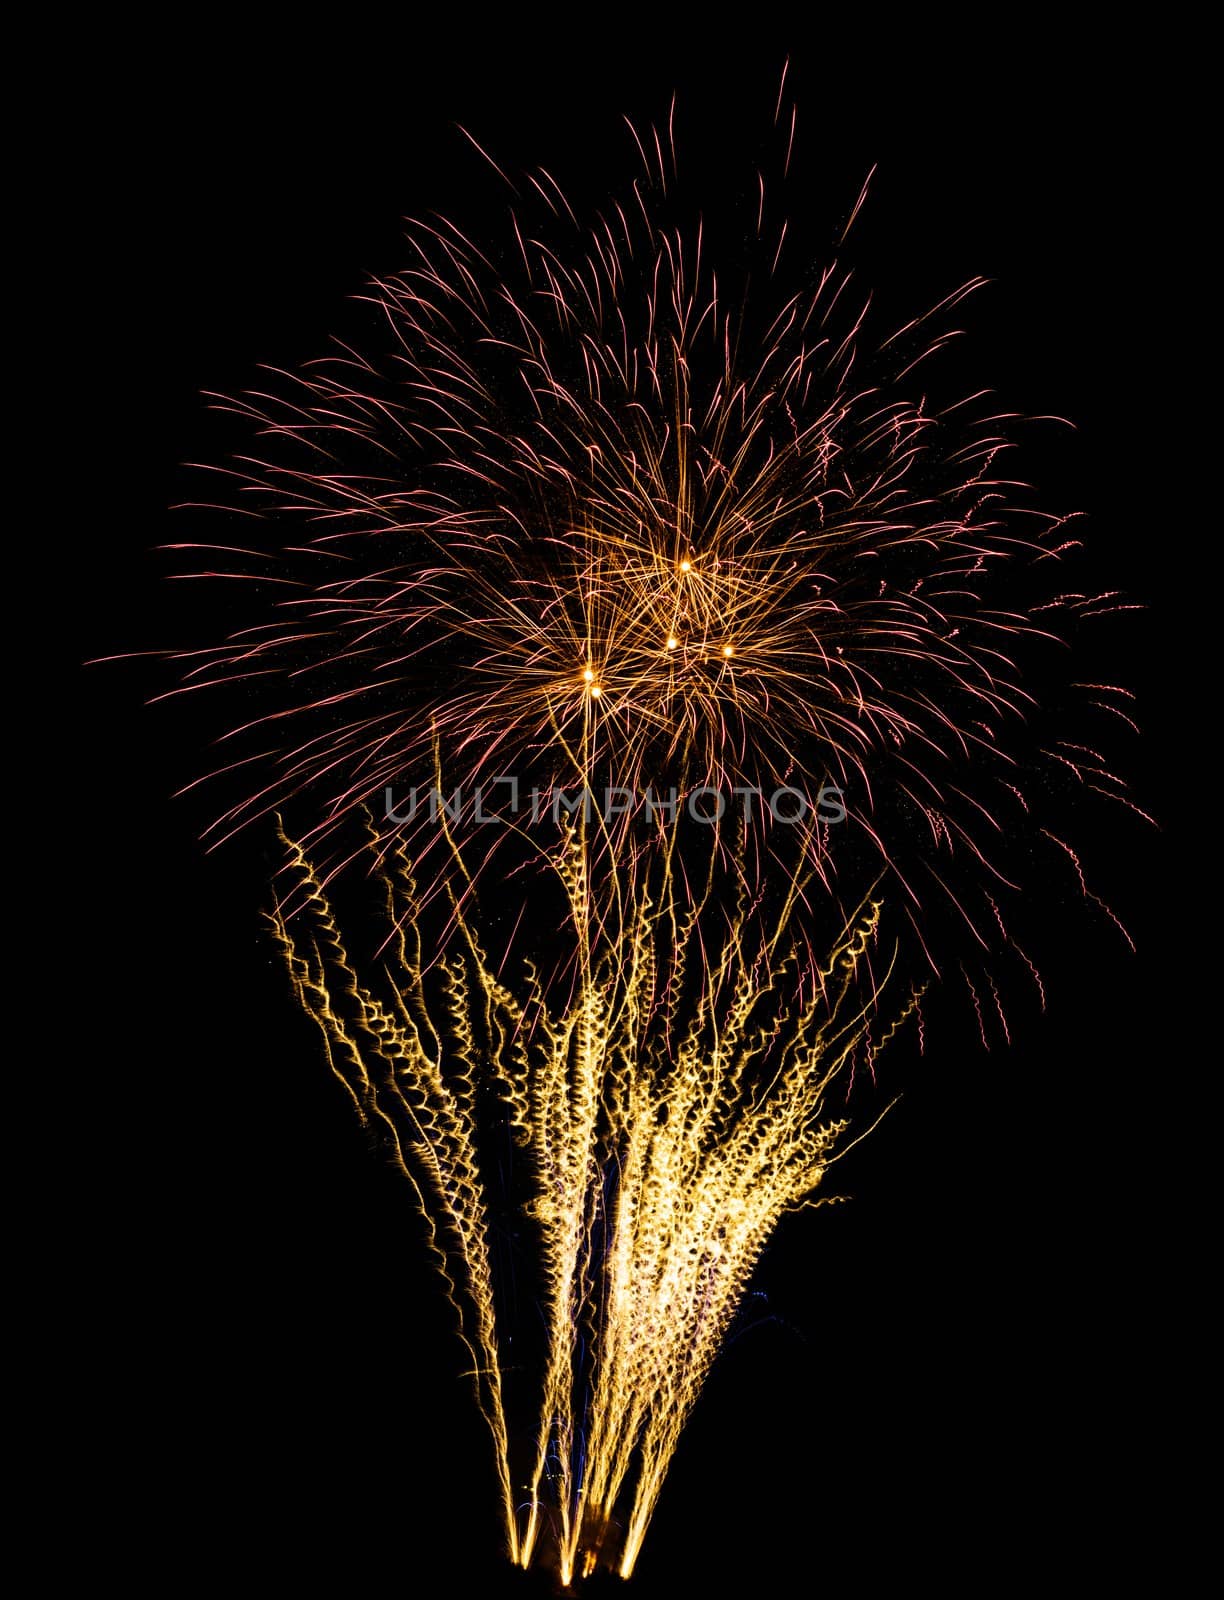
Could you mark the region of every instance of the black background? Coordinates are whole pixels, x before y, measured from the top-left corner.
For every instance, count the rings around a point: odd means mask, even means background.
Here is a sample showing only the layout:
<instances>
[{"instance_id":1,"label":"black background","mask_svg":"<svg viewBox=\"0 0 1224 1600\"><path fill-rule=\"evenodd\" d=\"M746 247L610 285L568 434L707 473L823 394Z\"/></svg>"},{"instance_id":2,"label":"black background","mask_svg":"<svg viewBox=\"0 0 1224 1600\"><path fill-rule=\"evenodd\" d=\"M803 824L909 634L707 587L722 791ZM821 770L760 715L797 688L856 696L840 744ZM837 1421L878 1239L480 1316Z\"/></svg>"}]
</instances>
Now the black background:
<instances>
[{"instance_id":1,"label":"black background","mask_svg":"<svg viewBox=\"0 0 1224 1600\"><path fill-rule=\"evenodd\" d=\"M1137 688L1143 737L1118 760L1163 827L1100 829L1087 854L1095 886L1131 927L1138 955L1069 898L1053 896L1043 966L1049 1009L1019 1008L1013 1049L983 1052L962 1023L895 1068L901 1104L838 1172L851 1203L788 1221L759 1268L755 1295L683 1439L635 1580L641 1593L875 1593L902 1581L980 1595L1057 1569L1090 1589L1130 1562L1155 1464L1134 1442L1158 1407L1146 1343L1169 1271L1148 1195L1154 1074L1167 1062L1172 913L1169 908L1177 600L1164 349L1195 279L1177 253L1179 121L1160 60L1108 57L1057 39L894 38L657 38L609 13L581 41L537 23L389 34L357 21L343 38L180 37L148 72L130 65L104 88L76 169L91 221L81 272L94 306L79 358L97 456L81 563L88 656L172 645L200 619L164 581L152 547L175 538L182 460L214 458L221 437L199 394L242 389L259 361L286 365L315 355L366 274L402 264L400 216L437 208L478 230L494 191L454 124L466 124L506 169L546 165L582 208L619 189L634 160L621 118L662 119L677 90L680 161L715 196L730 163L766 157L777 75L789 54L811 237L844 216L872 162L881 163L854 256L897 322L977 272L995 281L960 318L972 332L965 373L986 374L1010 408L1067 415L1079 431L1040 439L1031 462L1046 504L1083 507L1101 584L1119 584L1151 609L1116 635L1116 679ZM82 777L68 786L91 839L82 876L86 1018L103 1064L93 1081L110 1132L83 1229L115 1355L97 1363L98 1432L124 1439L129 1560L145 1561L151 1537L173 1568L286 1588L311 1577L340 1592L500 1593L521 1588L498 1562L494 1486L447 1308L428 1269L411 1196L369 1150L291 997L259 920L276 856L260 836L207 856L197 841L208 805L170 795L205 767L206 716L143 702L170 680L139 660L80 674Z\"/></svg>"}]
</instances>

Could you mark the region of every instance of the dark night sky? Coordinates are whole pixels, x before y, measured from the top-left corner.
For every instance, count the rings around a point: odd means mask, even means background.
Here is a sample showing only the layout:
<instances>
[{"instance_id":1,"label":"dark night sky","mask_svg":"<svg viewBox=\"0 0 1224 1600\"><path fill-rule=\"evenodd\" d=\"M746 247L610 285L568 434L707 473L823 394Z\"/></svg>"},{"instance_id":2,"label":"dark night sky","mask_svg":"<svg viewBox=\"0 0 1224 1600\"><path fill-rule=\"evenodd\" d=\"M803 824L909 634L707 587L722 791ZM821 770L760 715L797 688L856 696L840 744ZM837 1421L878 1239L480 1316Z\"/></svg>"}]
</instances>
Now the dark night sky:
<instances>
[{"instance_id":1,"label":"dark night sky","mask_svg":"<svg viewBox=\"0 0 1224 1600\"><path fill-rule=\"evenodd\" d=\"M353 31L344 46L183 40L154 82L133 73L100 98L97 144L82 176L96 223L86 247L108 292L93 370L106 516L83 554L89 655L169 644L184 609L149 549L174 537L181 460L211 458L219 436L198 391L241 389L258 361L287 364L314 355L366 273L400 265L400 215L436 207L477 226L490 190L453 124L464 121L505 166L547 165L579 199L605 200L632 164L621 116L661 117L678 88L680 156L713 191L736 152L762 144L781 60L790 53L810 214L830 219L852 201L869 165L881 163L862 233L863 273L902 318L976 272L996 281L971 309L969 371L986 374L1015 409L1068 415L1080 431L1036 453L1044 501L1085 507L1098 573L1153 607L1116 645L1117 677L1139 689L1144 739L1119 759L1147 801L1164 804L1174 587L1160 545L1169 425L1139 399L1161 381L1152 307L1169 306L1174 128L1113 74L1057 49L983 46L977 65L952 66L937 40L917 33L881 61L876 43L802 39L646 45L616 36L610 16L592 46L553 40L559 62L518 32L463 45ZM644 1551L639 1593L875 1594L902 1580L988 1595L1005 1574L1040 1575L1066 1540L1074 1582L1119 1557L1131 1409L1118 1406L1119 1350L1138 1356L1137 1283L1150 1300L1161 1276L1154 1220L1136 1184L1148 1073L1166 1051L1167 828L1122 828L1094 841L1095 881L1126 917L1140 948L1134 958L1100 921L1055 899L1041 961L1052 1000L1044 1016L1020 1008L1014 1048L983 1053L957 1024L920 1060L897 1062L901 1105L839 1173L853 1203L788 1222L761 1265L755 1298L684 1439ZM498 1568L491 1473L407 1191L371 1156L288 993L259 921L275 856L262 836L206 857L195 840L208 808L169 796L200 770L207 719L142 702L168 682L150 665L90 668L80 688L94 840L92 1016L122 1052L106 1099L125 1136L95 1225L125 1360L112 1414L141 1441L131 1492L152 1502L185 1567L284 1587L323 1572L337 1592L452 1593L444 1573L471 1572L471 1593L521 1592ZM1111 1485L1095 1510L1082 1501L1085 1480Z\"/></svg>"}]
</instances>

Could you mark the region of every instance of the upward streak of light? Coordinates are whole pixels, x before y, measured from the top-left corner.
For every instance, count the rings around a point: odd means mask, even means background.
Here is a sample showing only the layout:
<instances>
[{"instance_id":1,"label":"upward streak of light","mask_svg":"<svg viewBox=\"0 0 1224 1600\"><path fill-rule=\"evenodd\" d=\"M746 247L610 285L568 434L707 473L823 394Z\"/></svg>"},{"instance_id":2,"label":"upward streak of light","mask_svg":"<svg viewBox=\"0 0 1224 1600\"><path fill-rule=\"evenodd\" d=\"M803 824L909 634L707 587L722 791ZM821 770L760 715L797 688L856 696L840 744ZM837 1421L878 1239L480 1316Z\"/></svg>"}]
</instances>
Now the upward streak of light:
<instances>
[{"instance_id":1,"label":"upward streak of light","mask_svg":"<svg viewBox=\"0 0 1224 1600\"><path fill-rule=\"evenodd\" d=\"M472 1359L477 1400L492 1435L508 1549L514 1562L551 1559L566 1584L612 1558L624 1578L633 1572L676 1443L766 1240L785 1211L814 1204L846 1122L826 1111L827 1091L861 1054L870 1060L915 1006L914 996L890 1024L880 1024L879 904L867 904L822 965L790 939L789 922L802 885L793 878L768 914L742 890L732 912L715 903L714 868L702 895L679 886L673 862L626 895L623 923L613 938L591 913L586 850L575 833L556 863L578 956L578 981L559 995L530 968L516 989L497 975L468 913L454 904L463 937L432 965L422 956L419 897L402 847L383 859L387 911L394 929L385 987L368 985L350 960L318 877L300 847L291 846L303 915L274 918L300 1000L321 1029L332 1068L415 1186ZM522 1475L516 1470L501 1371L489 1228L491 1198L481 1154L490 1119L510 1128L524 1156L531 1196L527 1209L538 1237L547 1343L536 1436ZM614 1555L610 1530L619 1523L624 1534Z\"/></svg>"}]
</instances>

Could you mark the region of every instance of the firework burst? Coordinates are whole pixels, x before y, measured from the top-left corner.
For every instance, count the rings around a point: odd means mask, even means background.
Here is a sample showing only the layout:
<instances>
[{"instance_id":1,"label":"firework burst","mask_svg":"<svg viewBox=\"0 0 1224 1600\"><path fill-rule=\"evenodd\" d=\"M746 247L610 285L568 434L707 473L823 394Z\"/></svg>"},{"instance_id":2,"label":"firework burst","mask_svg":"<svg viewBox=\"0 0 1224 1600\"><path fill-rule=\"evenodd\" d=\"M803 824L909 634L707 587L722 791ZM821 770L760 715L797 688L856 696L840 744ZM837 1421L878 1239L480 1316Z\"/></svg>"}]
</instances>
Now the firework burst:
<instances>
[{"instance_id":1,"label":"firework burst","mask_svg":"<svg viewBox=\"0 0 1224 1600\"><path fill-rule=\"evenodd\" d=\"M669 131L636 140L643 170L624 197L584 228L547 173L524 180L499 245L480 244L448 222L410 224L408 267L368 286L378 334L221 404L255 426L260 446L219 472L253 528L249 544L226 550L226 578L251 579L275 604L221 645L183 657L187 690L240 683L258 709L227 737L223 774L247 785L209 831L216 842L264 814L287 807L306 846L344 860L343 825L365 808L400 832L427 790L455 796L452 821L462 829L481 819L482 791L513 780L516 798L573 788L630 798L602 811L591 847L611 865L632 853L644 794L713 790L757 809L759 857L776 854L766 797L780 789L845 796L846 829L808 828L806 844L843 917L882 870L928 966L941 965L926 929L932 899L984 950L1009 938L999 903L1019 885L1011 845L1041 839L1065 866L1064 841L1031 826L1029 793L1036 771L1127 802L1094 743L1052 742L1025 672L1077 621L1120 604L1060 581L1060 560L1076 547L1065 518L1040 512L1007 468L1018 418L992 409L985 391L935 402L923 384L928 361L954 334L949 317L981 280L971 280L907 325L878 335L837 254L813 277L805 261L787 288L785 239L759 186L753 270L720 271L701 222L672 223L675 155ZM1127 720L1127 692L1098 684L1088 697L1106 718ZM417 865L446 856L436 828L416 828ZM484 853L524 831L481 829Z\"/></svg>"}]
</instances>

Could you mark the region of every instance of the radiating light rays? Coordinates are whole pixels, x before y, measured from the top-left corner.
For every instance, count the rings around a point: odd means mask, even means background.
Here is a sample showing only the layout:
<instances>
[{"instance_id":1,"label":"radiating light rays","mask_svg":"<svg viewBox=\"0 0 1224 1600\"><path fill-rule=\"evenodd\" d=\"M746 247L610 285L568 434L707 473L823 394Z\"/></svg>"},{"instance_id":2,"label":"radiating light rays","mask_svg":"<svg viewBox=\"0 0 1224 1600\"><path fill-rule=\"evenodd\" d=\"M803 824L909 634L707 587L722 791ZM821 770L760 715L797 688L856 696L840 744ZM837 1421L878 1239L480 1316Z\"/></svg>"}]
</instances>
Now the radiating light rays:
<instances>
[{"instance_id":1,"label":"radiating light rays","mask_svg":"<svg viewBox=\"0 0 1224 1600\"><path fill-rule=\"evenodd\" d=\"M1017 879L1009 842L1022 832L1041 849L1045 836L1027 825L1029 794L1055 759L1119 801L1122 787L1097 758L1043 739L1030 663L1076 622L1121 603L1059 582L1060 562L1076 546L1063 518L1038 512L1008 466L1020 420L992 408L987 391L933 398L926 362L954 332L947 320L982 280L970 280L925 314L877 329L839 256L813 275L801 258L788 281L785 251L769 273L717 260L709 228L682 211L668 138L641 138L646 172L586 225L544 176L519 193L502 248L442 220L410 224L406 269L370 283L367 339L221 403L255 426L261 442L220 474L256 531L222 566L258 581L269 608L228 641L182 658L190 689L240 683L253 711L223 742L227 782L250 785L209 830L212 841L288 805L307 844L335 850L356 813L439 773L448 793L512 771L526 787L606 782L630 789L830 782L849 794L847 848L825 853L821 869L851 906L882 867L916 925L932 898L986 946L1001 937L990 896ZM762 185L757 241L772 261L781 234ZM630 845L627 817L593 840L607 862ZM1124 714L1122 693L1103 689L1088 704ZM487 828L469 847L494 851L507 835ZM418 838L422 876L434 841Z\"/></svg>"},{"instance_id":2,"label":"radiating light rays","mask_svg":"<svg viewBox=\"0 0 1224 1600\"><path fill-rule=\"evenodd\" d=\"M585 850L576 831L555 865L577 958L578 981L560 986L529 965L510 978L486 954L471 904L454 903L462 935L441 957L421 946L422 909L405 851L382 852L387 914L395 935L384 948L383 974L369 980L348 955L320 881L300 847L291 847L300 913L273 918L300 1001L321 1028L330 1062L366 1122L385 1136L397 1164L413 1181L472 1360L473 1385L493 1442L508 1552L521 1566L546 1558L567 1584L602 1562L630 1577L680 1434L767 1239L785 1212L814 1203L848 1124L831 1103L830 1087L881 1048L916 1006L913 996L882 1020L892 957L879 941L880 904L867 904L823 963L813 961L791 927L803 879L776 884L768 903L744 882L720 888L715 852L704 890L694 894L665 855L623 892L617 924L593 916ZM526 1208L537 1243L546 1344L534 1445L515 1450L519 1430L506 1405L489 1217L498 1196L486 1152L497 1128L513 1130L530 1195Z\"/></svg>"}]
</instances>

